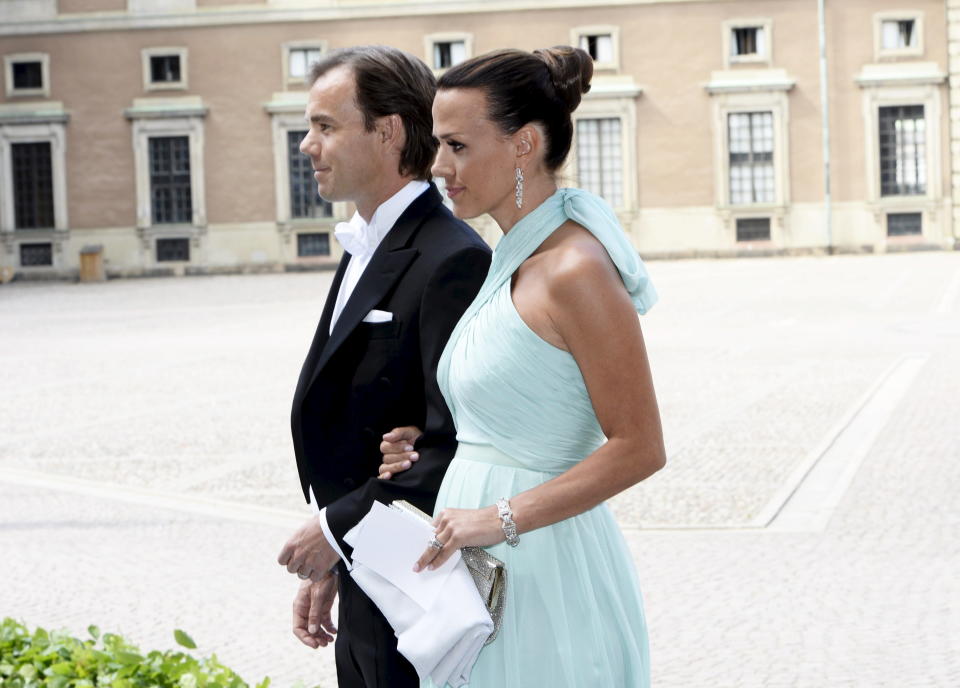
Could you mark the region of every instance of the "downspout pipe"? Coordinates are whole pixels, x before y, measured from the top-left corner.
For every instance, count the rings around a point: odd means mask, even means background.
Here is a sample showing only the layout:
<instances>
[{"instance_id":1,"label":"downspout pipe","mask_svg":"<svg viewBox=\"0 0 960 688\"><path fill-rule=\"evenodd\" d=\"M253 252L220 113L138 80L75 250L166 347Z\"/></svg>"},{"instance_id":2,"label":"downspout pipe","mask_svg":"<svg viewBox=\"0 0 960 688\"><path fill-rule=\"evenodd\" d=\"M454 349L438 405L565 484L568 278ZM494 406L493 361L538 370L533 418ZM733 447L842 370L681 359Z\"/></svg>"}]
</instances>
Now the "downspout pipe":
<instances>
[{"instance_id":1,"label":"downspout pipe","mask_svg":"<svg viewBox=\"0 0 960 688\"><path fill-rule=\"evenodd\" d=\"M825 10L825 0L818 0L819 65L820 71L820 94L822 117L823 172L824 180L824 209L826 233L826 249L828 254L832 254L834 250L832 219L831 175L830 134L829 101L826 45Z\"/></svg>"}]
</instances>

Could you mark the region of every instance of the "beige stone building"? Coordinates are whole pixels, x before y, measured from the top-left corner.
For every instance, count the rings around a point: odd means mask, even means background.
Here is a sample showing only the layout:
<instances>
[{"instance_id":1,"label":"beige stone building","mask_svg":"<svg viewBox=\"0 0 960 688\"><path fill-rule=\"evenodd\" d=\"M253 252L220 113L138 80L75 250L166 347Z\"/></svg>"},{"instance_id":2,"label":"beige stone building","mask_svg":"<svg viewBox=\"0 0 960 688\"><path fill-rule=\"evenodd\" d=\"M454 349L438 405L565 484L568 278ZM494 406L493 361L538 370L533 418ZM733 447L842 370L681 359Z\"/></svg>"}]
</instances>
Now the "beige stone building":
<instances>
[{"instance_id":1,"label":"beige stone building","mask_svg":"<svg viewBox=\"0 0 960 688\"><path fill-rule=\"evenodd\" d=\"M417 54L438 71L467 57L505 46L528 49L564 43L585 46L597 61L594 87L576 114L576 138L564 181L599 192L615 207L634 244L644 256L956 247L960 233L960 0L825 0L825 60L821 64L818 2L808 0L0 0L0 274L31 277L75 275L84 246L100 244L109 275L296 269L328 265L340 256L331 228L352 209L317 198L308 162L296 149L304 132L305 66L322 51L360 43L387 43ZM492 242L497 232L482 220L477 224ZM829 161L830 195L824 191Z\"/></svg>"}]
</instances>

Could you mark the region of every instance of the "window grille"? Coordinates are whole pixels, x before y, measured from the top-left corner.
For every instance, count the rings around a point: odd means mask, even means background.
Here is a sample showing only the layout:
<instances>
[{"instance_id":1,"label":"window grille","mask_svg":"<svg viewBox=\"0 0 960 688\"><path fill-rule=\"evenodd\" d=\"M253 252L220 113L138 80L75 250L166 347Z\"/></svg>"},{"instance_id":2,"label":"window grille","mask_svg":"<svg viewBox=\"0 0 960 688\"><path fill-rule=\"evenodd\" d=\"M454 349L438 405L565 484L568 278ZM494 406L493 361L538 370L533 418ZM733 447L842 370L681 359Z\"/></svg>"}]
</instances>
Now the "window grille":
<instances>
[{"instance_id":1,"label":"window grille","mask_svg":"<svg viewBox=\"0 0 960 688\"><path fill-rule=\"evenodd\" d=\"M433 48L435 69L446 69L462 62L466 59L466 46L465 41L439 41L434 43Z\"/></svg>"},{"instance_id":2,"label":"window grille","mask_svg":"<svg viewBox=\"0 0 960 688\"><path fill-rule=\"evenodd\" d=\"M751 56L764 55L766 51L765 46L765 32L763 27L737 27L732 30L731 51L731 56Z\"/></svg>"},{"instance_id":3,"label":"window grille","mask_svg":"<svg viewBox=\"0 0 960 688\"><path fill-rule=\"evenodd\" d=\"M614 208L623 206L623 181L621 131L621 120L617 118L603 118L601 119L578 119L577 124L577 151L578 173L582 188L601 196Z\"/></svg>"},{"instance_id":4,"label":"window grille","mask_svg":"<svg viewBox=\"0 0 960 688\"><path fill-rule=\"evenodd\" d=\"M333 216L333 204L321 198L318 194L317 183L314 178L312 164L309 157L300 152L299 146L301 141L307 134L306 130L294 131L290 130L288 134L288 150L289 180L291 199L291 218L328 218Z\"/></svg>"},{"instance_id":5,"label":"window grille","mask_svg":"<svg viewBox=\"0 0 960 688\"><path fill-rule=\"evenodd\" d=\"M15 224L16 229L54 228L54 211L51 148L50 141L45 142L11 143L12 180L13 185Z\"/></svg>"},{"instance_id":6,"label":"window grille","mask_svg":"<svg viewBox=\"0 0 960 688\"><path fill-rule=\"evenodd\" d=\"M190 261L190 241L186 238L158 238L156 241L156 258L157 262Z\"/></svg>"},{"instance_id":7,"label":"window grille","mask_svg":"<svg viewBox=\"0 0 960 688\"><path fill-rule=\"evenodd\" d=\"M897 236L919 235L922 234L922 217L920 212L913 213L891 213L887 215L887 235L892 237Z\"/></svg>"},{"instance_id":8,"label":"window grille","mask_svg":"<svg viewBox=\"0 0 960 688\"><path fill-rule=\"evenodd\" d=\"M12 64L13 90L43 89L42 63L39 61L25 61L23 62L15 62Z\"/></svg>"},{"instance_id":9,"label":"window grille","mask_svg":"<svg viewBox=\"0 0 960 688\"><path fill-rule=\"evenodd\" d=\"M915 20L911 19L904 20L886 20L881 23L881 47L885 50L892 50L916 47L916 41Z\"/></svg>"},{"instance_id":10,"label":"window grille","mask_svg":"<svg viewBox=\"0 0 960 688\"><path fill-rule=\"evenodd\" d=\"M730 203L735 205L757 203L773 203L775 199L775 178L773 161L774 147L773 114L769 112L747 112L728 115L729 139Z\"/></svg>"},{"instance_id":11,"label":"window grille","mask_svg":"<svg viewBox=\"0 0 960 688\"><path fill-rule=\"evenodd\" d=\"M298 257L323 256L330 256L330 242L328 233L301 233L297 235L297 241Z\"/></svg>"},{"instance_id":12,"label":"window grille","mask_svg":"<svg viewBox=\"0 0 960 688\"><path fill-rule=\"evenodd\" d=\"M156 83L177 83L181 81L181 67L179 55L155 55L150 57L150 62L151 82Z\"/></svg>"},{"instance_id":13,"label":"window grille","mask_svg":"<svg viewBox=\"0 0 960 688\"><path fill-rule=\"evenodd\" d=\"M613 38L611 34L597 34L593 35L585 34L580 36L579 43L579 47L590 55L595 62L606 63L614 62L613 47Z\"/></svg>"},{"instance_id":14,"label":"window grille","mask_svg":"<svg viewBox=\"0 0 960 688\"><path fill-rule=\"evenodd\" d=\"M770 231L770 218L740 218L736 220L736 240L739 242L762 241L770 240L771 236Z\"/></svg>"},{"instance_id":15,"label":"window grille","mask_svg":"<svg viewBox=\"0 0 960 688\"><path fill-rule=\"evenodd\" d=\"M20 262L21 266L26 267L53 266L53 258L52 243L24 243L20 245Z\"/></svg>"},{"instance_id":16,"label":"window grille","mask_svg":"<svg viewBox=\"0 0 960 688\"><path fill-rule=\"evenodd\" d=\"M151 137L149 141L152 218L154 224L175 223L192 223L192 213L189 138L185 136Z\"/></svg>"},{"instance_id":17,"label":"window grille","mask_svg":"<svg viewBox=\"0 0 960 688\"><path fill-rule=\"evenodd\" d=\"M288 56L288 75L291 80L305 80L311 65L320 59L321 51L319 48L290 48Z\"/></svg>"},{"instance_id":18,"label":"window grille","mask_svg":"<svg viewBox=\"0 0 960 688\"><path fill-rule=\"evenodd\" d=\"M879 131L881 194L885 196L910 195L921 195L926 193L926 140L924 106L920 105L883 107L879 108Z\"/></svg>"}]
</instances>

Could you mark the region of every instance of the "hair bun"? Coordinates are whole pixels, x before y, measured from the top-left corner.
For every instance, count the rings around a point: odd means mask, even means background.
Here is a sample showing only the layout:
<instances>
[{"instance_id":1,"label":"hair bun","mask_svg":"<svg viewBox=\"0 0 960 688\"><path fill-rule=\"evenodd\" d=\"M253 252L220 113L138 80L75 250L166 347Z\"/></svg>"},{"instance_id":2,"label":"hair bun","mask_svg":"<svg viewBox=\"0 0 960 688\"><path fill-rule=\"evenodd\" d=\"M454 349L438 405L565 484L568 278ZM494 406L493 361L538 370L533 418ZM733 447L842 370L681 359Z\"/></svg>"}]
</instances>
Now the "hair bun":
<instances>
[{"instance_id":1,"label":"hair bun","mask_svg":"<svg viewBox=\"0 0 960 688\"><path fill-rule=\"evenodd\" d=\"M572 113L580 104L582 95L590 91L590 83L593 73L593 60L587 52L581 49L568 46L555 46L555 47L535 50L534 54L544 62L549 72L558 97L566 106L568 112Z\"/></svg>"}]
</instances>

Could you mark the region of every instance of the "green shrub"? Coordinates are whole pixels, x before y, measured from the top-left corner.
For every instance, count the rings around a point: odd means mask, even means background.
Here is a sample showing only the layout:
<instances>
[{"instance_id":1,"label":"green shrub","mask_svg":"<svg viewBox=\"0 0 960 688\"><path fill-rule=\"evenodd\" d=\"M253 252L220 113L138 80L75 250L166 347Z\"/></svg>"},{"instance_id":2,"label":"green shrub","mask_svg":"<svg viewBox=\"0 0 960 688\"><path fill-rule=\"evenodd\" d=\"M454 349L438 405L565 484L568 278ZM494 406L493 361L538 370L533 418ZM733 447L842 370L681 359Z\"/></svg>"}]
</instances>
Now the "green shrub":
<instances>
[{"instance_id":1,"label":"green shrub","mask_svg":"<svg viewBox=\"0 0 960 688\"><path fill-rule=\"evenodd\" d=\"M145 654L118 635L110 633L101 634L96 626L89 626L90 639L82 641L61 632L49 632L39 627L31 634L24 625L6 617L0 624L0 688L249 688L248 684L228 668L219 663L215 655L199 660L181 651L151 652ZM184 631L176 630L174 636L177 643L188 649L196 649L194 641ZM268 688L271 679L266 678L255 688Z\"/></svg>"}]
</instances>

